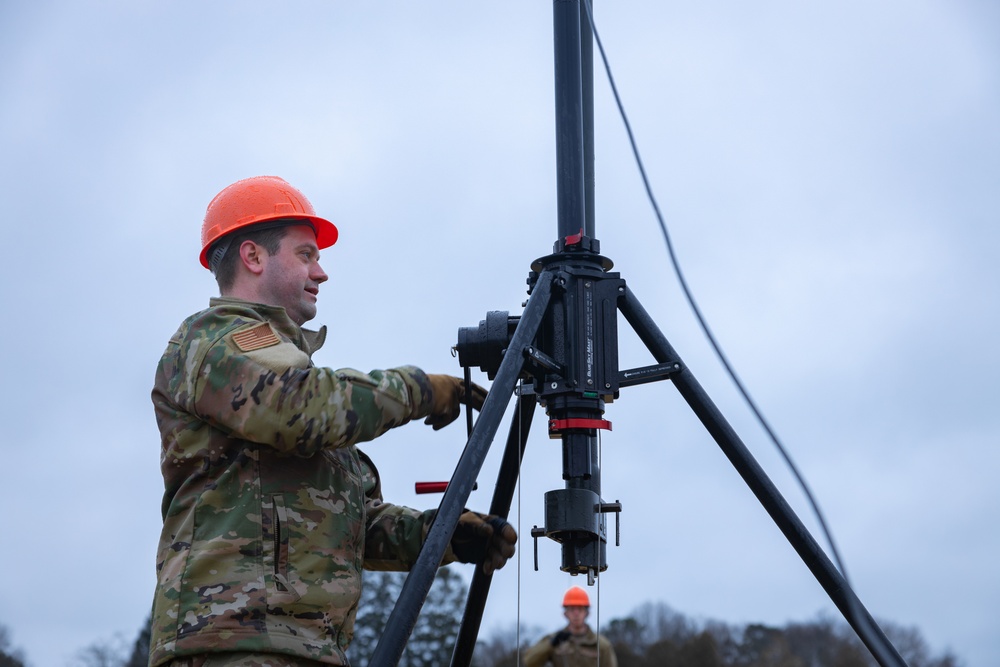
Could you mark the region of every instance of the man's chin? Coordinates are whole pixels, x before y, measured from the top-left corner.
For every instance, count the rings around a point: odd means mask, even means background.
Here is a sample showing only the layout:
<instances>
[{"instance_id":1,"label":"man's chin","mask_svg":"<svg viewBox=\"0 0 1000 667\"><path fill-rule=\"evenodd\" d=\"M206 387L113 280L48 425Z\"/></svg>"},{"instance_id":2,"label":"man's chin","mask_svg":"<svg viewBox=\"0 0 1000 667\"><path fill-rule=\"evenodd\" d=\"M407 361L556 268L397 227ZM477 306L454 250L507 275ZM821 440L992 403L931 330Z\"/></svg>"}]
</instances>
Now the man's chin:
<instances>
[{"instance_id":1,"label":"man's chin","mask_svg":"<svg viewBox=\"0 0 1000 667\"><path fill-rule=\"evenodd\" d=\"M294 322L300 326L315 318L317 313L317 309L314 305L308 304L296 309L295 313L289 312L288 314Z\"/></svg>"}]
</instances>

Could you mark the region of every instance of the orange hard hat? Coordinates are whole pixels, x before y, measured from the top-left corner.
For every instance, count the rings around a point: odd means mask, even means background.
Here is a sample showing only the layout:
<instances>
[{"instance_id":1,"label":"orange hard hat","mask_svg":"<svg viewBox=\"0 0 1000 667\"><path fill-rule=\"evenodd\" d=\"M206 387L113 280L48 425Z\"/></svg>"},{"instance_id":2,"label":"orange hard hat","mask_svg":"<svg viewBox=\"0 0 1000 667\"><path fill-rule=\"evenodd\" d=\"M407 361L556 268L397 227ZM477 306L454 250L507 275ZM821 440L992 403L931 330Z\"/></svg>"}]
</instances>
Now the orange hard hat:
<instances>
[{"instance_id":1,"label":"orange hard hat","mask_svg":"<svg viewBox=\"0 0 1000 667\"><path fill-rule=\"evenodd\" d=\"M223 236L252 225L270 221L287 219L302 220L311 224L315 231L319 248L331 247L338 239L338 230L333 223L316 215L313 207L303 194L280 177L272 176L257 176L238 181L226 187L208 205L202 228L202 248L199 259L202 265L209 269L208 252L211 246Z\"/></svg>"},{"instance_id":2,"label":"orange hard hat","mask_svg":"<svg viewBox=\"0 0 1000 667\"><path fill-rule=\"evenodd\" d=\"M564 594L563 607L577 606L586 607L590 606L589 598L586 592L581 587L573 586Z\"/></svg>"}]
</instances>

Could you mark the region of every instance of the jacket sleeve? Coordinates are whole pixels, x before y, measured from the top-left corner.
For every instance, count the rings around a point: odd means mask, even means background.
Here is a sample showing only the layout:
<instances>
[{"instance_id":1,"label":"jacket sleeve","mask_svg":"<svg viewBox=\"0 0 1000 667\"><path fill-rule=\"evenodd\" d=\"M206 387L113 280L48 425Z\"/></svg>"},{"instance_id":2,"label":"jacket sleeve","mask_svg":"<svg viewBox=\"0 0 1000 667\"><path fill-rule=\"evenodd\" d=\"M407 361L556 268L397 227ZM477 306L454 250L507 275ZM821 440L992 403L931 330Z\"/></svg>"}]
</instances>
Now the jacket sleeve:
<instances>
[{"instance_id":1,"label":"jacket sleeve","mask_svg":"<svg viewBox=\"0 0 1000 667\"><path fill-rule=\"evenodd\" d=\"M366 506L366 534L364 560L364 568L368 570L397 571L409 571L417 559L437 510L422 511L383 502L378 472L372 460L362 452L358 451L361 466ZM449 545L441 565L454 562L454 556Z\"/></svg>"},{"instance_id":2,"label":"jacket sleeve","mask_svg":"<svg viewBox=\"0 0 1000 667\"><path fill-rule=\"evenodd\" d=\"M545 636L532 646L526 649L522 657L522 661L525 667L541 667L549 661L552 655L551 634Z\"/></svg>"},{"instance_id":3,"label":"jacket sleeve","mask_svg":"<svg viewBox=\"0 0 1000 667\"><path fill-rule=\"evenodd\" d=\"M240 346L240 336L255 328L268 327L267 323L237 320L202 324L195 330L211 334L179 339L171 354L166 355L161 370L172 402L229 435L273 447L284 453L309 456L326 447L341 447L373 439L389 429L430 413L431 391L425 373L413 366L364 373L351 369L332 369L312 366L308 356L289 341L264 331L264 340L273 344L247 351Z\"/></svg>"}]
</instances>

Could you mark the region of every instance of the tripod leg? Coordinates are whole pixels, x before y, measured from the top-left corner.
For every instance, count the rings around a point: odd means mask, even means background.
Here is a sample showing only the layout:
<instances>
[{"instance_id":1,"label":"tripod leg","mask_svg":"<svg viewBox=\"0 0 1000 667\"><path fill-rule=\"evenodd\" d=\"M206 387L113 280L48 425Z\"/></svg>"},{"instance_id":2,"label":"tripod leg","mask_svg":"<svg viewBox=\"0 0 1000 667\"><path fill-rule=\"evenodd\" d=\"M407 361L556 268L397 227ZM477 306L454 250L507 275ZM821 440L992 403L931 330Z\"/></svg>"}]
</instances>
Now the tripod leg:
<instances>
[{"instance_id":1,"label":"tripod leg","mask_svg":"<svg viewBox=\"0 0 1000 667\"><path fill-rule=\"evenodd\" d=\"M905 663L845 580L816 542L729 424L688 369L681 364L681 371L671 378L681 394L793 547L849 623L882 667L905 666ZM659 363L679 361L678 355L631 291L626 288L626 293L619 305L620 311Z\"/></svg>"},{"instance_id":2,"label":"tripod leg","mask_svg":"<svg viewBox=\"0 0 1000 667\"><path fill-rule=\"evenodd\" d=\"M375 648L369 663L373 667L389 667L397 664L415 624L416 620L472 489L524 365L523 351L531 345L547 311L551 295L553 275L550 271L542 271L516 328L471 435L444 494L435 519L431 526L419 556L404 584L399 597L387 622L386 629Z\"/></svg>"},{"instance_id":3,"label":"tripod leg","mask_svg":"<svg viewBox=\"0 0 1000 667\"><path fill-rule=\"evenodd\" d=\"M519 473L519 467L524 451L533 415L536 399L533 393L519 398L513 417L489 513L506 518L509 512ZM467 603L451 660L451 667L468 667L471 661L493 575L486 574L478 567L474 572L468 595Z\"/></svg>"}]
</instances>

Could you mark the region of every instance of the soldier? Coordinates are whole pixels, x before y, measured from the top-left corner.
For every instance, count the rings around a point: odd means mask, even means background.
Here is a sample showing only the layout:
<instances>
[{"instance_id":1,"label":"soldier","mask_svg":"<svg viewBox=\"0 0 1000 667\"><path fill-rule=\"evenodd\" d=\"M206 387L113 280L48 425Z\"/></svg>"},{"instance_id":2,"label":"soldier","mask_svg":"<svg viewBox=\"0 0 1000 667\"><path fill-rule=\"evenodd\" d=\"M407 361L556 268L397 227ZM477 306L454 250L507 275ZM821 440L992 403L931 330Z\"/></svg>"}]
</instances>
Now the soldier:
<instances>
[{"instance_id":1,"label":"soldier","mask_svg":"<svg viewBox=\"0 0 1000 667\"><path fill-rule=\"evenodd\" d=\"M612 644L606 637L594 633L586 622L590 606L588 594L581 588L574 586L565 593L563 601L564 613L569 624L563 630L546 636L524 653L524 667L541 667L548 664L558 667L617 667L617 660Z\"/></svg>"},{"instance_id":2,"label":"soldier","mask_svg":"<svg viewBox=\"0 0 1000 667\"><path fill-rule=\"evenodd\" d=\"M319 285L328 279L319 263L320 250L336 243L338 228L317 214L302 193L277 176L244 179L225 188L209 203L202 232L201 264L215 273L221 296L210 300L209 307L187 318L170 340L156 370L152 399L162 440L161 468L165 486L162 508L164 522L157 555L157 590L154 600L149 664L200 667L346 665L363 570L408 570L415 561L435 513L383 503L377 470L371 460L354 446L420 417L437 431L459 416L461 402L480 409L487 393L475 385L468 395L460 378L427 374L413 366L363 372L314 366L310 357L324 342L326 327L314 332L301 327L315 316ZM503 519L467 511L462 515L443 561L478 562L490 574L514 554L515 530Z\"/></svg>"}]
</instances>

